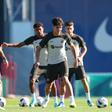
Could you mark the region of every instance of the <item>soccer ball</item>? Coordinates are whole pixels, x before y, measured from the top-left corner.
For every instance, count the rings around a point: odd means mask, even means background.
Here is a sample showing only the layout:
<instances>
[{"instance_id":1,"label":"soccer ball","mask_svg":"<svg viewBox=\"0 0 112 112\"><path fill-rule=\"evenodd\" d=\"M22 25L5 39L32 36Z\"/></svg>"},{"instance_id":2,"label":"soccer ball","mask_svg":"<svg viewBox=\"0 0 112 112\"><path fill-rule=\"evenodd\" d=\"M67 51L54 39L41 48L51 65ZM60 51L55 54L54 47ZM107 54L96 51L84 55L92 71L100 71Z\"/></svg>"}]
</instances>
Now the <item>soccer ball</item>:
<instances>
[{"instance_id":1,"label":"soccer ball","mask_svg":"<svg viewBox=\"0 0 112 112\"><path fill-rule=\"evenodd\" d=\"M104 97L100 97L102 98L98 98L96 103L98 104L96 104L98 108L103 108L108 106L108 99Z\"/></svg>"},{"instance_id":2,"label":"soccer ball","mask_svg":"<svg viewBox=\"0 0 112 112\"><path fill-rule=\"evenodd\" d=\"M25 97L21 97L23 98L20 98L19 105L20 106L22 107L29 106L29 102L30 104L29 98Z\"/></svg>"},{"instance_id":3,"label":"soccer ball","mask_svg":"<svg viewBox=\"0 0 112 112\"><path fill-rule=\"evenodd\" d=\"M0 107L4 107L6 104L6 99L4 97L0 97Z\"/></svg>"},{"instance_id":4,"label":"soccer ball","mask_svg":"<svg viewBox=\"0 0 112 112\"><path fill-rule=\"evenodd\" d=\"M37 97L37 102L36 106L42 106L43 101L44 103L44 98L43 98L40 96Z\"/></svg>"}]
</instances>

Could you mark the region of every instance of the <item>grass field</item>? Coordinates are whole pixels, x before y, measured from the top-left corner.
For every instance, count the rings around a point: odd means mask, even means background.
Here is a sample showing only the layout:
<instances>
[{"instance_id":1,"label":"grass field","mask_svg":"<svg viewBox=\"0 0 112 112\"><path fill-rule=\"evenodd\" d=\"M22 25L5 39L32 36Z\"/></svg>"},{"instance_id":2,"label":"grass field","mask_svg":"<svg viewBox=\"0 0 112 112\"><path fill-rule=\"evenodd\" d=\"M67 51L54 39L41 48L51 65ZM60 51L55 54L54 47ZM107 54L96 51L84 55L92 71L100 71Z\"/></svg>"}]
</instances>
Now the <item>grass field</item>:
<instances>
[{"instance_id":1,"label":"grass field","mask_svg":"<svg viewBox=\"0 0 112 112\"><path fill-rule=\"evenodd\" d=\"M7 99L7 105L5 106L5 110L1 110L0 108L0 112L112 112L112 106L110 106L110 102L112 101L112 98L108 98L109 102L109 103L108 107L104 108L97 108L96 105L96 99L98 98L93 98L93 101L95 105L93 107L89 107L86 103L86 102L85 98L76 98L76 102L77 106L76 108L70 108L69 105L69 101L67 98L65 101L65 107L61 108L54 108L53 105L53 99L51 98L49 103L47 107L46 108L38 107L31 108L29 107L21 107L17 104L19 104L19 99L17 98L13 99Z\"/></svg>"}]
</instances>

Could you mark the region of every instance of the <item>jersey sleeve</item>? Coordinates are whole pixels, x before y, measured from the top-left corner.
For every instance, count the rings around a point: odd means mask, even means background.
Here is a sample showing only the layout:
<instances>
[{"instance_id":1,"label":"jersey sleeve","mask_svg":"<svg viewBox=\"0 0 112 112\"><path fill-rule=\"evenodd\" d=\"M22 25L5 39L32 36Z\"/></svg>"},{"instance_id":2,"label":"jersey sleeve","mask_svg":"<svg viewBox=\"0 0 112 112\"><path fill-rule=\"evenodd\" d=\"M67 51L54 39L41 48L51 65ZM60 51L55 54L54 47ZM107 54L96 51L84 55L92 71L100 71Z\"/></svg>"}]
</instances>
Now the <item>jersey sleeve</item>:
<instances>
[{"instance_id":1,"label":"jersey sleeve","mask_svg":"<svg viewBox=\"0 0 112 112\"><path fill-rule=\"evenodd\" d=\"M39 44L42 49L44 47L47 46L47 44L51 36L49 35L51 34L48 34L44 37L43 38Z\"/></svg>"},{"instance_id":2,"label":"jersey sleeve","mask_svg":"<svg viewBox=\"0 0 112 112\"><path fill-rule=\"evenodd\" d=\"M66 34L64 38L66 39L66 42L69 46L72 42L70 36Z\"/></svg>"},{"instance_id":3,"label":"jersey sleeve","mask_svg":"<svg viewBox=\"0 0 112 112\"><path fill-rule=\"evenodd\" d=\"M36 37L32 36L30 37L25 40L24 41L25 45L29 45L32 44L35 39L34 38Z\"/></svg>"},{"instance_id":4,"label":"jersey sleeve","mask_svg":"<svg viewBox=\"0 0 112 112\"><path fill-rule=\"evenodd\" d=\"M80 42L79 46L82 47L86 46L86 43L82 37L78 36L79 44Z\"/></svg>"}]
</instances>

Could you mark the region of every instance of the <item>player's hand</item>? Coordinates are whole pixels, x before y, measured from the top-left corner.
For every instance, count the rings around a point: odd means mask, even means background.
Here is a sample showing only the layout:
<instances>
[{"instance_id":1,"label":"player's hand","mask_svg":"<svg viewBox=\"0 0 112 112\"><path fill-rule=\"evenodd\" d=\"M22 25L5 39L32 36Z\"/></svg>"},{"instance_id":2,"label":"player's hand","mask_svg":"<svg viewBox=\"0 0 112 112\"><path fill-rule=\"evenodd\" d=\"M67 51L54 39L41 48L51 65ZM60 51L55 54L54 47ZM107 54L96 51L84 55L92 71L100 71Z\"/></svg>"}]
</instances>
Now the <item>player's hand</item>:
<instances>
[{"instance_id":1,"label":"player's hand","mask_svg":"<svg viewBox=\"0 0 112 112\"><path fill-rule=\"evenodd\" d=\"M8 44L5 42L3 42L2 46L4 47L8 47Z\"/></svg>"}]
</instances>

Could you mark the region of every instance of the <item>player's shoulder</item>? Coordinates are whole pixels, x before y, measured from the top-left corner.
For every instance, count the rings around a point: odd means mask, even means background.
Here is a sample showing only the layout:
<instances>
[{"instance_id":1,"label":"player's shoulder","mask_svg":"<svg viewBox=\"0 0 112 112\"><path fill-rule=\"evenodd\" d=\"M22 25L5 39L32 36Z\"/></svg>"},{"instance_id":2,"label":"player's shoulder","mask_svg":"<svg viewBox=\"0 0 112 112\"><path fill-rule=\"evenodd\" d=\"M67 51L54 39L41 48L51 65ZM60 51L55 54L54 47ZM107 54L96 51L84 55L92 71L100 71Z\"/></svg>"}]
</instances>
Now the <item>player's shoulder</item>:
<instances>
[{"instance_id":1,"label":"player's shoulder","mask_svg":"<svg viewBox=\"0 0 112 112\"><path fill-rule=\"evenodd\" d=\"M70 35L66 33L62 33L61 36L65 39L70 38Z\"/></svg>"},{"instance_id":2,"label":"player's shoulder","mask_svg":"<svg viewBox=\"0 0 112 112\"><path fill-rule=\"evenodd\" d=\"M74 34L72 39L76 39L84 41L82 40L84 40L83 37L77 34Z\"/></svg>"},{"instance_id":3,"label":"player's shoulder","mask_svg":"<svg viewBox=\"0 0 112 112\"><path fill-rule=\"evenodd\" d=\"M44 38L45 40L49 40L53 38L53 33L52 32L48 32L48 34L47 32Z\"/></svg>"},{"instance_id":4,"label":"player's shoulder","mask_svg":"<svg viewBox=\"0 0 112 112\"><path fill-rule=\"evenodd\" d=\"M49 32L45 34L45 37L49 37L53 36L53 33L51 32Z\"/></svg>"},{"instance_id":5,"label":"player's shoulder","mask_svg":"<svg viewBox=\"0 0 112 112\"><path fill-rule=\"evenodd\" d=\"M33 36L30 36L26 39L36 40L37 39L36 35L31 35Z\"/></svg>"}]
</instances>

